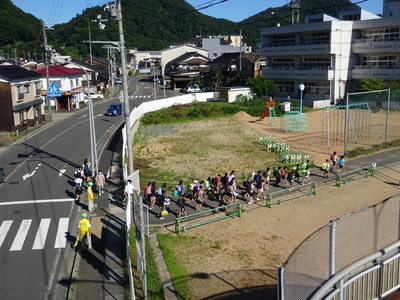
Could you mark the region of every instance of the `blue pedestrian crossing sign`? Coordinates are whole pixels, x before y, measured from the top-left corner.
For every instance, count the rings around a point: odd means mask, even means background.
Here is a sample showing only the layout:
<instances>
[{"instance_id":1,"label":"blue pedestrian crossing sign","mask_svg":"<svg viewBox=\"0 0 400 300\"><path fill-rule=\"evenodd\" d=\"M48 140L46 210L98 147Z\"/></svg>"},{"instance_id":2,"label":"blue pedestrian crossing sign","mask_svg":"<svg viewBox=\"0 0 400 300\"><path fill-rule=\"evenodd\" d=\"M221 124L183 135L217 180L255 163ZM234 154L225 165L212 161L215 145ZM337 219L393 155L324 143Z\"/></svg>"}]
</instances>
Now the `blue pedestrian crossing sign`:
<instances>
[{"instance_id":1,"label":"blue pedestrian crossing sign","mask_svg":"<svg viewBox=\"0 0 400 300\"><path fill-rule=\"evenodd\" d=\"M48 89L47 90L47 97L59 97L61 96L61 92L60 90L54 81L52 81Z\"/></svg>"}]
</instances>

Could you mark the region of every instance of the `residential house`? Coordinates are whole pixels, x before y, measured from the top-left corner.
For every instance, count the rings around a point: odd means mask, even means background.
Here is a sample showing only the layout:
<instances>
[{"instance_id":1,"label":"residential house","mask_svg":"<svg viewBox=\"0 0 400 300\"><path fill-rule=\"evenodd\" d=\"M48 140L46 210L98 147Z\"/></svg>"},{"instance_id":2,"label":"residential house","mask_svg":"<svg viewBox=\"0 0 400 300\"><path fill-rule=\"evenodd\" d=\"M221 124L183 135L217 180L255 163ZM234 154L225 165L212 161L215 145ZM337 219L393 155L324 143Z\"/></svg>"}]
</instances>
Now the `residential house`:
<instances>
[{"instance_id":1,"label":"residential house","mask_svg":"<svg viewBox=\"0 0 400 300\"><path fill-rule=\"evenodd\" d=\"M93 70L92 76L91 80L92 84L96 84L98 88L96 89L99 91L102 89L100 88L109 82L107 81L111 81L112 75L112 67L109 61L107 61L91 57L93 58L89 58L85 59L81 62L76 60L73 60L73 62L77 63L85 67L85 68L89 68Z\"/></svg>"},{"instance_id":2,"label":"residential house","mask_svg":"<svg viewBox=\"0 0 400 300\"><path fill-rule=\"evenodd\" d=\"M86 77L83 70L78 69L74 69L61 66L49 66L48 71L50 82L54 82L60 90L62 95L51 100L51 107L57 111L69 111L73 109L73 105L76 97L82 97L84 89L82 81L85 80L86 82ZM46 74L46 69L44 68L36 71L36 72L44 77L41 78L42 86L42 97L46 96L48 87L47 83Z\"/></svg>"},{"instance_id":3,"label":"residential house","mask_svg":"<svg viewBox=\"0 0 400 300\"><path fill-rule=\"evenodd\" d=\"M188 52L170 61L166 66L166 74L170 75L171 85L174 88L178 88L183 87L191 83L193 79L207 73L209 69L207 64L209 63L210 59L203 55L196 52Z\"/></svg>"},{"instance_id":4,"label":"residential house","mask_svg":"<svg viewBox=\"0 0 400 300\"><path fill-rule=\"evenodd\" d=\"M41 75L33 71L28 70L19 66L9 65L11 66L0 66L0 130L10 132L23 130L29 127L33 127L41 123L44 119L44 109L43 100L41 97Z\"/></svg>"},{"instance_id":5,"label":"residential house","mask_svg":"<svg viewBox=\"0 0 400 300\"><path fill-rule=\"evenodd\" d=\"M214 59L225 53L229 53L250 52L251 48L246 45L247 44L241 45L242 36L196 36L185 41L180 44L183 45L189 45L208 51L208 56L210 59Z\"/></svg>"},{"instance_id":6,"label":"residential house","mask_svg":"<svg viewBox=\"0 0 400 300\"><path fill-rule=\"evenodd\" d=\"M251 77L253 78L259 76L257 75L262 75L262 67L265 66L266 61L264 56L259 53L255 52L245 53L235 52L237 53L225 53L213 60L209 63L210 71L214 70L217 67L219 67L224 75L228 78L232 78L239 74L239 80L244 84L245 79ZM241 84L238 81L237 84Z\"/></svg>"},{"instance_id":7,"label":"residential house","mask_svg":"<svg viewBox=\"0 0 400 300\"><path fill-rule=\"evenodd\" d=\"M172 61L181 56L187 53L197 53L209 60L208 55L208 51L197 48L197 47L185 45L180 45L182 46L175 46L162 50L161 51L161 72L165 79L166 84L169 84L171 82L170 69L171 65L171 61ZM178 86L182 86L186 82L179 84L178 85ZM172 88L176 84L171 84Z\"/></svg>"}]
</instances>

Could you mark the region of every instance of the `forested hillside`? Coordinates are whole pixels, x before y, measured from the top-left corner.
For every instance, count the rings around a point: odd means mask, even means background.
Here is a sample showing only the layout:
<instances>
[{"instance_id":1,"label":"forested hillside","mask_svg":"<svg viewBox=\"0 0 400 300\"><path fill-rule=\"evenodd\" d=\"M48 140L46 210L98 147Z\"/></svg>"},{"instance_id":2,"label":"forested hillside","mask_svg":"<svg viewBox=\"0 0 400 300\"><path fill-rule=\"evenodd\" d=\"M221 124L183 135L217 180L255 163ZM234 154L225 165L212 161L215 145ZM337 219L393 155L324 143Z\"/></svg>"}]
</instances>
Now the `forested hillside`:
<instances>
[{"instance_id":1,"label":"forested hillside","mask_svg":"<svg viewBox=\"0 0 400 300\"><path fill-rule=\"evenodd\" d=\"M290 8L286 6L270 8L240 22L233 22L226 19L219 19L207 16L194 8L184 0L123 0L122 5L126 47L131 48L136 48L140 50L160 50L197 35L238 35L241 29L244 38L243 42L255 48L255 43L260 40L260 30L265 27L274 26L279 22L281 26L290 24L291 16ZM64 54L68 54L78 58L86 57L89 52L89 44L82 41L89 39L89 26L92 41L118 41L118 26L117 21L109 21L103 22L106 26L104 30L99 29L96 23L92 22L100 13L103 19L107 19L107 13L99 6L86 9L82 14L64 24L56 25L55 30L47 32L49 44ZM0 11L3 20L0 24L0 49L7 52L14 47L20 52L24 51L42 51L43 37L41 30L41 22L33 16L25 13L13 5L10 0L0 0ZM337 17L339 11L347 10L357 7L348 0L331 0L322 2L318 0L301 1L301 9L300 24L304 19L304 15L324 13ZM106 50L97 44L93 49L93 53L96 57L106 58Z\"/></svg>"}]
</instances>

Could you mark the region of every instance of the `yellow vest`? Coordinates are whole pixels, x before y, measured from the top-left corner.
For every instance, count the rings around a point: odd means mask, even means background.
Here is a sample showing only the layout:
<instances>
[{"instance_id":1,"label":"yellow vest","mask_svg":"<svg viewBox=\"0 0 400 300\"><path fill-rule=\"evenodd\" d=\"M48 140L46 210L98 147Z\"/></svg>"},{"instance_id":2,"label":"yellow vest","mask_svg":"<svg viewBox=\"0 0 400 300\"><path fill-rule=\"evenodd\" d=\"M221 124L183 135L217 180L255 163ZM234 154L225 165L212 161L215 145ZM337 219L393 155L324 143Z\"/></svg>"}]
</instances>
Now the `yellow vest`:
<instances>
[{"instance_id":1,"label":"yellow vest","mask_svg":"<svg viewBox=\"0 0 400 300\"><path fill-rule=\"evenodd\" d=\"M81 219L79 222L79 226L80 234L82 235L89 234L89 220L85 219Z\"/></svg>"}]
</instances>

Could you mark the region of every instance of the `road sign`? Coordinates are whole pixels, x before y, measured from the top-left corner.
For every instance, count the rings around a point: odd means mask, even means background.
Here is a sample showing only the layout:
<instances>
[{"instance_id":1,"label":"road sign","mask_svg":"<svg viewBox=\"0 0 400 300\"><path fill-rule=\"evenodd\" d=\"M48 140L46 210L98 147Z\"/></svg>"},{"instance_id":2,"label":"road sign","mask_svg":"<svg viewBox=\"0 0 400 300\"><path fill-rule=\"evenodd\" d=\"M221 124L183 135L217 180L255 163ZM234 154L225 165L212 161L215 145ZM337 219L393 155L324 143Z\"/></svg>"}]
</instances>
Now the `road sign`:
<instances>
[{"instance_id":1,"label":"road sign","mask_svg":"<svg viewBox=\"0 0 400 300\"><path fill-rule=\"evenodd\" d=\"M52 81L47 91L47 97L59 97L61 96L61 92L60 90L54 81Z\"/></svg>"}]
</instances>

